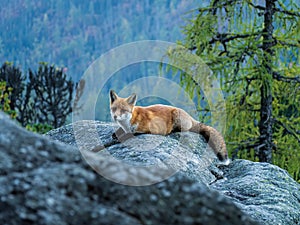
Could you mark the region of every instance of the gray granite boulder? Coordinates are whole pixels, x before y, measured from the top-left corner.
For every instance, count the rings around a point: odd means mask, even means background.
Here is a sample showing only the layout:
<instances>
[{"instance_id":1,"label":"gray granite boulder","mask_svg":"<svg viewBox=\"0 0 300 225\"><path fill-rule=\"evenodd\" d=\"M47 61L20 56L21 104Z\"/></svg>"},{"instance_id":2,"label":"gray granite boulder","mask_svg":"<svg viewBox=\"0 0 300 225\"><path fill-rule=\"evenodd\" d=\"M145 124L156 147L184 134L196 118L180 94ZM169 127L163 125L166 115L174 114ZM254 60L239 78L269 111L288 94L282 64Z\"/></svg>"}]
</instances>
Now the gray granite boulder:
<instances>
[{"instance_id":1,"label":"gray granite boulder","mask_svg":"<svg viewBox=\"0 0 300 225\"><path fill-rule=\"evenodd\" d=\"M244 160L238 160L227 166L215 166L215 157L206 146L202 138L192 134L176 134L166 137L151 135L141 135L117 144L110 136L116 127L109 123L85 121L50 131L45 137L28 132L11 121L4 114L0 113L0 224L193 224L295 224L299 224L300 186L286 172L273 165L248 162ZM97 146L107 146L102 152L91 152Z\"/></svg>"},{"instance_id":2,"label":"gray granite boulder","mask_svg":"<svg viewBox=\"0 0 300 225\"><path fill-rule=\"evenodd\" d=\"M271 164L265 163L258 163L245 160L235 160L228 166L215 166L215 155L207 148L204 139L192 133L188 133L180 134L178 133L165 137L154 135L142 135L128 140L122 143L116 143L106 148L109 153L120 160L128 163L145 165L145 162L154 162L157 164L167 161L168 168L172 168L174 172L181 171L186 177L204 184L211 190L216 190L233 201L242 211L249 215L255 220L265 224L290 224L288 225L300 224L300 184L293 180L285 170ZM115 124L90 121L84 121L48 132L48 136L54 139L65 142L65 138L61 134L68 135L67 139L69 144L81 146L84 149L90 149L89 140L91 135L87 130L94 126L102 145L113 142L111 135L116 129ZM149 144L154 147L149 151L142 150ZM128 172L129 176L124 175L123 178L128 181L131 172ZM74 133L76 133L79 138L74 138ZM93 167L97 169L97 162ZM158 178L160 174L154 174ZM137 173L133 173L135 177Z\"/></svg>"}]
</instances>

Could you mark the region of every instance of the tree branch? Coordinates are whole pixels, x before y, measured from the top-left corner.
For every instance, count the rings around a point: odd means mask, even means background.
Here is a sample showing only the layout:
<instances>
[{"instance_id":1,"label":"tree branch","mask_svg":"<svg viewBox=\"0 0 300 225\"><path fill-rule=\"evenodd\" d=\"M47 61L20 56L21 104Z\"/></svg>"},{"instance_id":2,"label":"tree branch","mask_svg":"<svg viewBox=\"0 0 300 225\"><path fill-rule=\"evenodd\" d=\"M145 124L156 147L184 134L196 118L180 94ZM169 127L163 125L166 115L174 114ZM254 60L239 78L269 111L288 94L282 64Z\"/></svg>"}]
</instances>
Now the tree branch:
<instances>
[{"instance_id":1,"label":"tree branch","mask_svg":"<svg viewBox=\"0 0 300 225\"><path fill-rule=\"evenodd\" d=\"M226 53L229 58L230 56L228 50L227 52L227 47L226 43L236 39L241 39L256 36L256 40L258 40L262 34L262 32L254 32L256 33L243 34L239 34L221 33L217 33L216 36L212 37L212 38L208 43L211 45L217 42L218 41L222 44L224 49L223 51L219 53L219 57L220 56L225 53ZM243 60L244 56L244 53L248 54L250 56L249 52L247 47L241 55L242 58L239 60ZM198 48L194 46L193 46L188 49L192 51Z\"/></svg>"},{"instance_id":2,"label":"tree branch","mask_svg":"<svg viewBox=\"0 0 300 225\"><path fill-rule=\"evenodd\" d=\"M261 147L259 143L257 141L256 143L250 144L251 143L247 144L242 144L236 148L232 154L232 158L233 160L237 158L237 155L239 151L243 149L244 150L254 149L259 147L259 148Z\"/></svg>"},{"instance_id":3,"label":"tree branch","mask_svg":"<svg viewBox=\"0 0 300 225\"><path fill-rule=\"evenodd\" d=\"M259 10L263 10L263 12L266 8L262 6L258 5L254 5L251 1L248 1L246 2L254 8L258 9Z\"/></svg>"},{"instance_id":4,"label":"tree branch","mask_svg":"<svg viewBox=\"0 0 300 225\"><path fill-rule=\"evenodd\" d=\"M287 82L291 82L300 83L300 76L292 77L288 77L280 75L278 72L273 71L273 78L279 81Z\"/></svg>"},{"instance_id":5,"label":"tree branch","mask_svg":"<svg viewBox=\"0 0 300 225\"><path fill-rule=\"evenodd\" d=\"M232 154L232 159L236 159L237 157L238 152L243 149L244 150L248 150L254 148L254 149L260 146L259 139L260 138L250 138L248 139L243 141L236 143L238 142L230 142L226 144L233 145L238 145L237 149L236 147Z\"/></svg>"},{"instance_id":6,"label":"tree branch","mask_svg":"<svg viewBox=\"0 0 300 225\"><path fill-rule=\"evenodd\" d=\"M254 137L256 138L249 138L245 140L238 142L229 142L226 144L233 145L245 145L252 144L258 141L258 138Z\"/></svg>"},{"instance_id":7,"label":"tree branch","mask_svg":"<svg viewBox=\"0 0 300 225\"><path fill-rule=\"evenodd\" d=\"M293 16L300 17L300 13L299 13L295 11L290 11L278 8L274 8L275 13L276 12L278 12L288 15ZM267 9L263 6L253 4L251 1L247 1L247 3L253 7L253 8L264 11Z\"/></svg>"},{"instance_id":8,"label":"tree branch","mask_svg":"<svg viewBox=\"0 0 300 225\"><path fill-rule=\"evenodd\" d=\"M213 44L218 41L222 43L223 44L230 41L237 39L246 38L259 35L260 34L262 33L260 32L254 32L256 33L244 34L237 34L221 33L223 34L219 33L214 37L213 37L211 41L209 41L209 44Z\"/></svg>"},{"instance_id":9,"label":"tree branch","mask_svg":"<svg viewBox=\"0 0 300 225\"><path fill-rule=\"evenodd\" d=\"M295 132L291 130L282 122L278 120L273 118L273 121L284 128L288 133L295 137L298 142L299 143L300 143L300 139L297 135L296 132Z\"/></svg>"},{"instance_id":10,"label":"tree branch","mask_svg":"<svg viewBox=\"0 0 300 225\"><path fill-rule=\"evenodd\" d=\"M299 43L291 43L284 41L276 39L278 38L273 37L273 38L277 44L278 43L279 43L284 46L295 47L299 48L300 46L300 41L297 42Z\"/></svg>"},{"instance_id":11,"label":"tree branch","mask_svg":"<svg viewBox=\"0 0 300 225\"><path fill-rule=\"evenodd\" d=\"M277 8L275 8L273 9L277 12L283 13L287 15L293 16L300 17L300 13L286 10L281 9Z\"/></svg>"},{"instance_id":12,"label":"tree branch","mask_svg":"<svg viewBox=\"0 0 300 225\"><path fill-rule=\"evenodd\" d=\"M217 8L218 9L222 9L225 8L225 10L227 6L230 6L234 4L235 2L235 4L243 2L240 0L229 0L224 2L220 4L219 5L219 0L215 0L212 4L212 6L207 7L198 9L198 10L200 13L208 11L213 11L211 12L216 13Z\"/></svg>"}]
</instances>

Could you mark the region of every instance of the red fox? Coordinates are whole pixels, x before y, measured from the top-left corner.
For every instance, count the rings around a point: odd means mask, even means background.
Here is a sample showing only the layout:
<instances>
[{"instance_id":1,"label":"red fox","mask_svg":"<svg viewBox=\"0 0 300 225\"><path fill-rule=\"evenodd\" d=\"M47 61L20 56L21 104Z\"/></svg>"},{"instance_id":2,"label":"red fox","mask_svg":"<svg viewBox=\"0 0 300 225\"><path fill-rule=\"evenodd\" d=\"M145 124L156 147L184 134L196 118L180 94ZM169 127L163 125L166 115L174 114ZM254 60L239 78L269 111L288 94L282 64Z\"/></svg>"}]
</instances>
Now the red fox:
<instances>
[{"instance_id":1,"label":"red fox","mask_svg":"<svg viewBox=\"0 0 300 225\"><path fill-rule=\"evenodd\" d=\"M153 105L145 107L135 106L137 98L137 94L133 94L126 98L122 98L117 95L115 91L111 90L110 93L110 108L112 119L123 129L125 133L143 133L165 135L178 131L183 132L188 131L200 134L203 136L211 147L218 158L223 164L228 165L230 162L226 148L225 142L221 134L215 129L197 121L190 116L187 112L182 109L166 105Z\"/></svg>"}]
</instances>

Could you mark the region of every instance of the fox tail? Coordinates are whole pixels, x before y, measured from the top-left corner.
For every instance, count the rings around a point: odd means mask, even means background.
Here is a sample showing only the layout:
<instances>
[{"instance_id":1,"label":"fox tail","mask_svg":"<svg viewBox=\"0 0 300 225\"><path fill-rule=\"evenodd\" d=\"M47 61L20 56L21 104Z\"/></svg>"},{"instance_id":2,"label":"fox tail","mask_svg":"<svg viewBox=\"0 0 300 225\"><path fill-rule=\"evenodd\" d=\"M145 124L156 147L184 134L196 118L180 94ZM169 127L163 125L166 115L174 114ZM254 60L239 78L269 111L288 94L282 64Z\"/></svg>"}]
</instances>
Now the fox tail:
<instances>
[{"instance_id":1,"label":"fox tail","mask_svg":"<svg viewBox=\"0 0 300 225\"><path fill-rule=\"evenodd\" d=\"M220 132L218 132L215 128L211 127L199 122L195 122L192 127L189 131L200 134L203 136L208 143L210 147L211 147L218 158L222 163L223 164L228 165L230 162L224 139Z\"/></svg>"}]
</instances>

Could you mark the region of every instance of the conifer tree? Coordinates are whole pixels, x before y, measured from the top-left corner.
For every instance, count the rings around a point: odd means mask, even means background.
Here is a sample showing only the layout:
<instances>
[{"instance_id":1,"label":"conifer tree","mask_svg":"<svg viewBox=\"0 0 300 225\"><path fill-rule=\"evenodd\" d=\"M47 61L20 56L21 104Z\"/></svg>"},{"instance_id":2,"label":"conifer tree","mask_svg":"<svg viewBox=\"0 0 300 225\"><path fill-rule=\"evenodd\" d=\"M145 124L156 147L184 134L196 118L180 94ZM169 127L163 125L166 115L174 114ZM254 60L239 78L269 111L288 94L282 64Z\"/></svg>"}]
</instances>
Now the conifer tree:
<instances>
[{"instance_id":1,"label":"conifer tree","mask_svg":"<svg viewBox=\"0 0 300 225\"><path fill-rule=\"evenodd\" d=\"M29 71L29 84L32 88L33 92L32 96L34 101L34 107L35 108L31 109L36 111L36 123L52 125L55 128L59 127L65 124L67 116L71 113L72 109L72 101L74 85L73 81L71 79L67 79L67 77L63 69L50 66L45 63L41 63L39 67L37 72Z\"/></svg>"},{"instance_id":2,"label":"conifer tree","mask_svg":"<svg viewBox=\"0 0 300 225\"><path fill-rule=\"evenodd\" d=\"M6 84L6 88L5 92L8 93L10 88L11 95L10 93L9 97L10 99L9 104L11 109L13 110L20 106L23 91L24 91L25 86L24 82L25 82L26 77L22 75L22 73L20 69L12 64L13 63L6 62L1 66L0 71L0 81L5 82Z\"/></svg>"},{"instance_id":3,"label":"conifer tree","mask_svg":"<svg viewBox=\"0 0 300 225\"><path fill-rule=\"evenodd\" d=\"M290 168L297 167L293 175L299 179L300 149L300 64L300 4L294 0L287 1L275 0L258 1L242 0L212 0L207 6L197 9L198 13L184 28L185 40L181 43L194 54L201 57L219 79L226 98L227 127L226 138L228 147L232 154L264 162L273 162L287 168L287 162ZM200 96L201 90L192 77L183 73L181 78L184 84L192 94L195 89ZM205 110L200 104L199 109ZM172 58L172 54L168 56Z\"/></svg>"}]
</instances>

